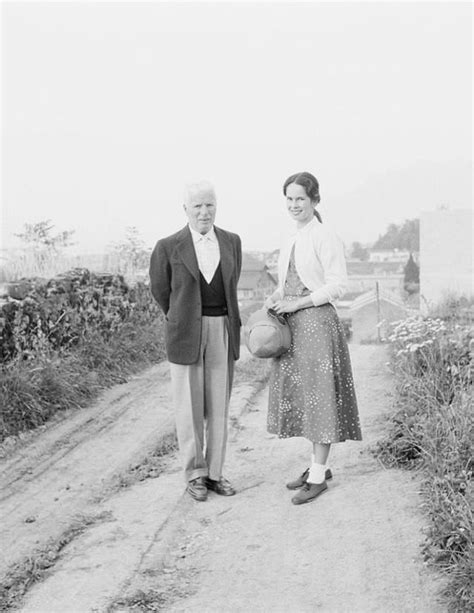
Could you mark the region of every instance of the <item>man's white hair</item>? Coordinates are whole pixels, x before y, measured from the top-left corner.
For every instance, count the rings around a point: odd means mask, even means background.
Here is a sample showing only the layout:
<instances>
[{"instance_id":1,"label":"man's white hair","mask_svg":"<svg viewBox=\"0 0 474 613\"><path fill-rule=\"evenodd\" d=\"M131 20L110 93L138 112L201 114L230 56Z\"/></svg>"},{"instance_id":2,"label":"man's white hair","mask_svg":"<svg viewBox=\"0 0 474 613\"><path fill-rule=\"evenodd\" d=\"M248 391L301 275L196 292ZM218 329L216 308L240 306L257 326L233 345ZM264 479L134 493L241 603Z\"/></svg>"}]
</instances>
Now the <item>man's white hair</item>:
<instances>
[{"instance_id":1,"label":"man's white hair","mask_svg":"<svg viewBox=\"0 0 474 613\"><path fill-rule=\"evenodd\" d=\"M208 180L199 180L186 183L184 190L184 204L187 205L189 201L191 195L200 192L210 192L216 196L214 186L212 182Z\"/></svg>"}]
</instances>

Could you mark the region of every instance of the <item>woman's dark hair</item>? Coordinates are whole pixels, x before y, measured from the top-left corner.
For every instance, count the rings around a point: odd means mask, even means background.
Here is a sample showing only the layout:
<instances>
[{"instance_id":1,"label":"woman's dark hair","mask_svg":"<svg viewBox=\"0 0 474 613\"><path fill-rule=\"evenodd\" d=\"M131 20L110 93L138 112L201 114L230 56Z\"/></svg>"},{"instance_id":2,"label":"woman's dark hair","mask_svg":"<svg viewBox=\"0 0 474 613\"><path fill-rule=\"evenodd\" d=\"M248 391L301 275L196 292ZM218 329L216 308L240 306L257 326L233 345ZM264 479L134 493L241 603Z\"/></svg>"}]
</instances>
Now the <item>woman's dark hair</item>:
<instances>
[{"instance_id":1,"label":"woman's dark hair","mask_svg":"<svg viewBox=\"0 0 474 613\"><path fill-rule=\"evenodd\" d=\"M294 174L287 178L283 186L283 192L286 197L287 187L293 183L303 186L308 197L317 204L320 202L319 184L316 178L309 172L302 172L300 173ZM322 223L322 219L315 207L314 214L321 224Z\"/></svg>"}]
</instances>

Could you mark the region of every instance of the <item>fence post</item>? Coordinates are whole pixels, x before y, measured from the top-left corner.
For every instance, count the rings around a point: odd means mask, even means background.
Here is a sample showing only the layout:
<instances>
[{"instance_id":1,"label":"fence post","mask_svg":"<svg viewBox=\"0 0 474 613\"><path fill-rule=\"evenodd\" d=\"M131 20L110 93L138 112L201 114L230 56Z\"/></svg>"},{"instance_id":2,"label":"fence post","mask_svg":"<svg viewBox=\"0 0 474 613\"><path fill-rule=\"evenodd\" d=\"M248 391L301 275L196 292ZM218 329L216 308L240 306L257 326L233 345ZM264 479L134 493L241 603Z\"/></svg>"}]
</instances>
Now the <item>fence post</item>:
<instances>
[{"instance_id":1,"label":"fence post","mask_svg":"<svg viewBox=\"0 0 474 613\"><path fill-rule=\"evenodd\" d=\"M381 340L381 335L380 326L381 322L380 303L379 283L380 282L376 281L376 293L377 315L377 339L380 344Z\"/></svg>"}]
</instances>

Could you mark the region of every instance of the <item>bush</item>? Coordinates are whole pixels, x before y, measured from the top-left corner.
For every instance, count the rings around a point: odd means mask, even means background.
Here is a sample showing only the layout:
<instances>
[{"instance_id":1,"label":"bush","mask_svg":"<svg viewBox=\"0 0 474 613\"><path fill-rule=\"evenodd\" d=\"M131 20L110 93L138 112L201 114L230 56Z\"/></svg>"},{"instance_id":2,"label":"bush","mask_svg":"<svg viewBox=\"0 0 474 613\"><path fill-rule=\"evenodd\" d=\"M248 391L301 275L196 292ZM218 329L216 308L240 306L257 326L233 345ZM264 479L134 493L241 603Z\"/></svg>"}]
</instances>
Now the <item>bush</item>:
<instances>
[{"instance_id":1,"label":"bush","mask_svg":"<svg viewBox=\"0 0 474 613\"><path fill-rule=\"evenodd\" d=\"M395 325L390 338L391 366L396 378L396 392L395 411L387 438L378 444L378 454L386 465L421 469L424 475L423 490L424 507L430 522L423 550L426 559L448 573L450 580L443 594L449 600L449 611L470 611L474 609L473 518L474 491L472 478L474 469L474 416L472 410L472 328L459 324L451 309L448 318L410 318Z\"/></svg>"},{"instance_id":2,"label":"bush","mask_svg":"<svg viewBox=\"0 0 474 613\"><path fill-rule=\"evenodd\" d=\"M84 406L99 394L103 388L126 380L129 375L164 358L163 317L146 286L142 284L130 289L119 275L92 275L82 269L47 283L31 284L27 297L21 301L8 301L6 321L0 329L1 340L6 342L6 347L2 346L4 363L0 371L0 440L43 424L57 411Z\"/></svg>"},{"instance_id":3,"label":"bush","mask_svg":"<svg viewBox=\"0 0 474 613\"><path fill-rule=\"evenodd\" d=\"M15 359L30 359L41 354L46 354L51 350L66 350L79 344L88 336L99 333L106 341L119 331L121 327L132 319L147 323L158 316L159 310L151 296L148 287L142 283L132 288L127 285L121 275L105 274L92 274L86 269L76 269L47 281L40 279L24 280L20 283L10 284L8 293L20 299L9 298L0 308L0 361L6 362Z\"/></svg>"}]
</instances>

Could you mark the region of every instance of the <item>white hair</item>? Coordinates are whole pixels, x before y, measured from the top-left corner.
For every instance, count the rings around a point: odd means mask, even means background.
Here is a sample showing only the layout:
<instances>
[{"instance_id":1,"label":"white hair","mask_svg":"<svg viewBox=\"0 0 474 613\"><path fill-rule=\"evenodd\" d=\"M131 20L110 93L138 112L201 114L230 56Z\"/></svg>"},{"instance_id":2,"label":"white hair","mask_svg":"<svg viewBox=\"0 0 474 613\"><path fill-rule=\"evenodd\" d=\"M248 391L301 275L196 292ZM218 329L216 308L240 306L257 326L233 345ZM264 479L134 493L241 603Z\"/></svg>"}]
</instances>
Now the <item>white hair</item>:
<instances>
[{"instance_id":1,"label":"white hair","mask_svg":"<svg viewBox=\"0 0 474 613\"><path fill-rule=\"evenodd\" d=\"M211 193L215 196L215 190L214 186L212 182L208 180L200 180L186 183L184 190L184 204L186 205L189 201L190 195L200 192L206 192Z\"/></svg>"}]
</instances>

